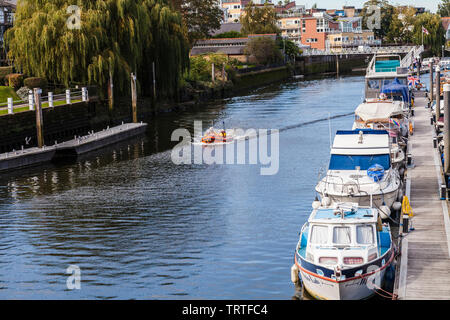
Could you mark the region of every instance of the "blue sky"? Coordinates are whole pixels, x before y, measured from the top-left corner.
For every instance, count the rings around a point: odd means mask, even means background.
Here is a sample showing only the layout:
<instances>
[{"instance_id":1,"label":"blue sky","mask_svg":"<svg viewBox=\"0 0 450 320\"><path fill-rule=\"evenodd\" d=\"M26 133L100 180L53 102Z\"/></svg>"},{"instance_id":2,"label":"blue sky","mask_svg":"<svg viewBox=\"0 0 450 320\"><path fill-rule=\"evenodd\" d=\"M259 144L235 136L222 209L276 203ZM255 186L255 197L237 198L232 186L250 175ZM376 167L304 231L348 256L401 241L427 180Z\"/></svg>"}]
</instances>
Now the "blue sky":
<instances>
[{"instance_id":1,"label":"blue sky","mask_svg":"<svg viewBox=\"0 0 450 320\"><path fill-rule=\"evenodd\" d=\"M319 8L325 8L329 9L342 8L342 6L347 5L351 6L362 7L366 0L296 0L297 4L305 4L308 9L316 2ZM436 12L438 4L442 2L439 0L388 0L393 5L399 4L400 5L413 5L419 7L424 7L432 12Z\"/></svg>"}]
</instances>

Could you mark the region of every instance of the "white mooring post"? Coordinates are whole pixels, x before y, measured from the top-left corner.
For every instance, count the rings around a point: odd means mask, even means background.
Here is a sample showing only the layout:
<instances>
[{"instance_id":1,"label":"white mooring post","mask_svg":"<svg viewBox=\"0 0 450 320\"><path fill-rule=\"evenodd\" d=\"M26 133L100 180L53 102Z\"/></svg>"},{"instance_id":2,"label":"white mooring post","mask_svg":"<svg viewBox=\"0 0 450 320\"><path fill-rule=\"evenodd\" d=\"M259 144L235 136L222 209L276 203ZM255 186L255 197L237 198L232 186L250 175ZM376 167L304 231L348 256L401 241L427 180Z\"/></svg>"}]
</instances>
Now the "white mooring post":
<instances>
[{"instance_id":1,"label":"white mooring post","mask_svg":"<svg viewBox=\"0 0 450 320\"><path fill-rule=\"evenodd\" d=\"M13 106L13 98L9 98L7 99L8 105L8 114L12 114L14 113Z\"/></svg>"},{"instance_id":2,"label":"white mooring post","mask_svg":"<svg viewBox=\"0 0 450 320\"><path fill-rule=\"evenodd\" d=\"M66 89L66 102L67 104L71 104L71 92L69 88L67 91Z\"/></svg>"},{"instance_id":3,"label":"white mooring post","mask_svg":"<svg viewBox=\"0 0 450 320\"><path fill-rule=\"evenodd\" d=\"M88 91L86 87L82 87L82 101L84 102L88 101Z\"/></svg>"},{"instance_id":4,"label":"white mooring post","mask_svg":"<svg viewBox=\"0 0 450 320\"><path fill-rule=\"evenodd\" d=\"M54 107L53 92L48 92L48 99L49 107L52 108Z\"/></svg>"},{"instance_id":5,"label":"white mooring post","mask_svg":"<svg viewBox=\"0 0 450 320\"><path fill-rule=\"evenodd\" d=\"M34 95L33 91L31 90L29 90L29 110L35 110Z\"/></svg>"}]
</instances>

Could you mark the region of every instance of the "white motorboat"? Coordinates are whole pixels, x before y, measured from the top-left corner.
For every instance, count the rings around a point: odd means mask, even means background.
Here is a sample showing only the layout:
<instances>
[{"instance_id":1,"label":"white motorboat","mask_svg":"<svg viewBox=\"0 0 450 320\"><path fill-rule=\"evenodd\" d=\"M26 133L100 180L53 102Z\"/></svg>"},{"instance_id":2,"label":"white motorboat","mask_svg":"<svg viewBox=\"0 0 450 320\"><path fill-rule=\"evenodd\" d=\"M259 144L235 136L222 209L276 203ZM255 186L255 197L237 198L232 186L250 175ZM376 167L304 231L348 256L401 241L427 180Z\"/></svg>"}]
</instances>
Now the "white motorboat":
<instances>
[{"instance_id":1,"label":"white motorboat","mask_svg":"<svg viewBox=\"0 0 450 320\"><path fill-rule=\"evenodd\" d=\"M387 130L389 134L391 145L391 155L393 166L398 169L404 167L406 146L407 146L407 138L409 134L410 126L413 126L412 121L406 116L402 107L402 102L390 100L372 100L359 105L355 111L355 120L353 126L353 130L360 129Z\"/></svg>"},{"instance_id":2,"label":"white motorboat","mask_svg":"<svg viewBox=\"0 0 450 320\"><path fill-rule=\"evenodd\" d=\"M326 198L332 203L352 202L361 205L379 208L381 217L386 220L390 215L390 208L402 197L400 174L391 164L391 151L388 131L379 130L359 129L351 131L338 131L331 151L331 157L327 174L317 183L316 190L322 199Z\"/></svg>"},{"instance_id":3,"label":"white motorboat","mask_svg":"<svg viewBox=\"0 0 450 320\"><path fill-rule=\"evenodd\" d=\"M374 294L376 290L383 287L386 273L394 260L396 251L391 236L389 225L380 222L378 209L363 207L350 203L337 204L330 207L321 206L320 202L316 201L313 204L313 210L307 223L303 226L295 252L295 263L292 267L291 272L292 281L296 283L300 275L304 288L316 299L347 300L365 299Z\"/></svg>"}]
</instances>

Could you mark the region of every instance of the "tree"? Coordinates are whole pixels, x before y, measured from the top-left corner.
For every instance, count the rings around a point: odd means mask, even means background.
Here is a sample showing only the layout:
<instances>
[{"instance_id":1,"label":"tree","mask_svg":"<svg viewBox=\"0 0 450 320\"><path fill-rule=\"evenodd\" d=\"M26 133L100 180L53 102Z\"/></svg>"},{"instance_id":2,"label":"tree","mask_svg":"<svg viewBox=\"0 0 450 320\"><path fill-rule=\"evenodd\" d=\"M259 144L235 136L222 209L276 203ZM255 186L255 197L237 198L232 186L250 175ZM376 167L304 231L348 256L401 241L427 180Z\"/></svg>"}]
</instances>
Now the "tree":
<instances>
[{"instance_id":1,"label":"tree","mask_svg":"<svg viewBox=\"0 0 450 320\"><path fill-rule=\"evenodd\" d=\"M188 35L191 46L194 45L196 40L209 37L212 31L220 29L220 26L223 19L223 12L221 9L219 0L171 0L172 6L182 14L183 19L188 31Z\"/></svg>"},{"instance_id":2,"label":"tree","mask_svg":"<svg viewBox=\"0 0 450 320\"><path fill-rule=\"evenodd\" d=\"M442 0L442 3L438 5L438 9L437 13L442 17L449 17L450 15L450 0Z\"/></svg>"},{"instance_id":3,"label":"tree","mask_svg":"<svg viewBox=\"0 0 450 320\"><path fill-rule=\"evenodd\" d=\"M213 38L218 38L216 39L223 38L240 38L244 36L240 33L241 32L231 30L233 31L230 31L226 32L219 34L218 34L212 37Z\"/></svg>"},{"instance_id":4,"label":"tree","mask_svg":"<svg viewBox=\"0 0 450 320\"><path fill-rule=\"evenodd\" d=\"M425 12L424 14L417 16L414 26L414 42L417 44L422 44L422 35L423 37L424 45L430 49L435 56L440 56L441 54L442 47L445 43L445 31L442 25L440 16L429 12ZM422 27L426 28L430 35L423 35L422 32Z\"/></svg>"},{"instance_id":5,"label":"tree","mask_svg":"<svg viewBox=\"0 0 450 320\"><path fill-rule=\"evenodd\" d=\"M416 8L409 6L405 7L403 6L399 6L394 8L394 12L388 33L386 35L386 40L390 42L401 43L412 43L413 39L413 34L416 17L415 18Z\"/></svg>"},{"instance_id":6,"label":"tree","mask_svg":"<svg viewBox=\"0 0 450 320\"><path fill-rule=\"evenodd\" d=\"M69 0L52 1L32 0L21 0L17 7L14 26L6 32L6 36L9 58L14 61L15 65L26 74L45 78L52 82L68 86L72 83L87 83L99 86L102 93L106 88L111 72L117 93L129 91L130 72L137 72L138 80L141 88L151 88L152 78L152 62L155 62L159 95L172 95L177 92L180 75L188 66L188 56L189 48L185 37L180 14L172 11L165 0L77 0L78 5L81 10L80 29L70 29L67 23L74 17L66 11L73 1Z\"/></svg>"},{"instance_id":7,"label":"tree","mask_svg":"<svg viewBox=\"0 0 450 320\"><path fill-rule=\"evenodd\" d=\"M244 49L244 53L249 56L250 62L262 65L267 65L276 63L282 61L282 55L279 48L274 40L268 37L258 37L249 41Z\"/></svg>"},{"instance_id":8,"label":"tree","mask_svg":"<svg viewBox=\"0 0 450 320\"><path fill-rule=\"evenodd\" d=\"M294 57L300 56L300 54L301 52L299 47L293 41L284 39L280 39L279 42L278 46L280 50L284 50L285 54L290 57Z\"/></svg>"},{"instance_id":9,"label":"tree","mask_svg":"<svg viewBox=\"0 0 450 320\"><path fill-rule=\"evenodd\" d=\"M274 33L278 34L281 32L277 26L277 17L276 13L272 7L266 3L264 6L260 7L255 6L251 0L247 6L246 6L243 14L241 15L240 20L242 27L241 32L246 35L251 34L269 34Z\"/></svg>"},{"instance_id":10,"label":"tree","mask_svg":"<svg viewBox=\"0 0 450 320\"><path fill-rule=\"evenodd\" d=\"M368 25L368 21L375 22L370 19L374 19L376 14L372 9L377 7L380 11L380 20L379 22L380 28L376 28L373 30L377 38L384 39L388 32L389 32L390 26L394 12L394 7L386 0L370 0L365 2L362 10L360 15L363 17L363 29L369 29Z\"/></svg>"}]
</instances>

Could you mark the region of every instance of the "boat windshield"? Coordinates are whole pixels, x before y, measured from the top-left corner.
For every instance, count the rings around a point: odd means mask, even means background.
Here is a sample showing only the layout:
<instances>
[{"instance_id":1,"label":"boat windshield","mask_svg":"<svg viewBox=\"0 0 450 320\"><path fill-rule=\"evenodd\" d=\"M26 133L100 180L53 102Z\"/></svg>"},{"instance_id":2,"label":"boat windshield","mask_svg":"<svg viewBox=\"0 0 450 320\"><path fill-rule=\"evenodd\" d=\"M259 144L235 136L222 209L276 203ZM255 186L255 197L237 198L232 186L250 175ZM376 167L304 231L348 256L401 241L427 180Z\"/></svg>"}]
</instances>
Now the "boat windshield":
<instances>
[{"instance_id":1,"label":"boat windshield","mask_svg":"<svg viewBox=\"0 0 450 320\"><path fill-rule=\"evenodd\" d=\"M358 170L357 166L361 170L367 170L375 164L379 164L387 171L390 167L390 154L374 155L337 155L333 154L330 161L329 170Z\"/></svg>"}]
</instances>

